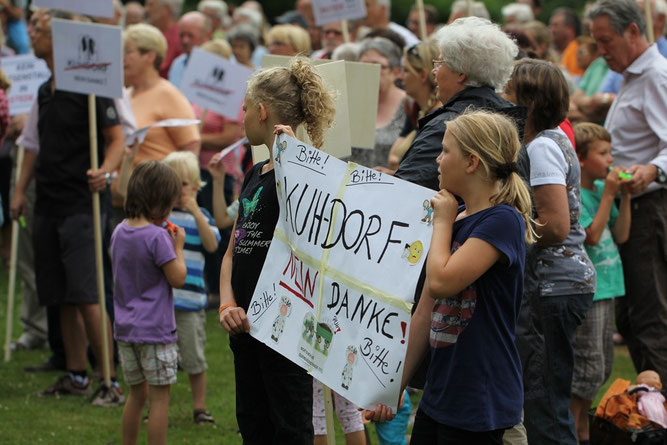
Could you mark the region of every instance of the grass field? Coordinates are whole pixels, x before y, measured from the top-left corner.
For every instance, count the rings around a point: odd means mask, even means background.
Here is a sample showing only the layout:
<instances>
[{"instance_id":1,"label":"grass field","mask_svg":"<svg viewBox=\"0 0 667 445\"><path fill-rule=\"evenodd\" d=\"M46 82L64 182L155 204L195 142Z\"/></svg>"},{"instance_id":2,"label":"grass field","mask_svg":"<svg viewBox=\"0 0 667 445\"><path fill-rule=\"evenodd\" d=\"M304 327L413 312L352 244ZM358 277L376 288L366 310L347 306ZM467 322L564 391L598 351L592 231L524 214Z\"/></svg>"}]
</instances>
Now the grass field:
<instances>
[{"instance_id":1,"label":"grass field","mask_svg":"<svg viewBox=\"0 0 667 445\"><path fill-rule=\"evenodd\" d=\"M34 393L44 389L59 377L60 373L24 373L23 367L43 362L48 356L48 350L14 352L11 362L0 364L0 444L102 444L109 445L121 443L121 408L95 408L82 398L64 397L60 399L34 397ZM191 397L186 374L179 372L177 384L172 387L169 421L168 444L240 444L235 418L233 359L229 349L227 335L217 322L217 311L209 311L207 315L207 342L206 353L208 364L207 407L216 419L216 425L196 426L192 421ZM617 377L634 379L635 372L625 348L616 347L613 374L600 393ZM0 269L0 334L4 340L7 300L7 269ZM19 289L15 305L13 340L19 337L22 328L19 322L20 293ZM337 426L336 434L337 444L345 444L341 430ZM371 424L369 430L372 443L377 444L374 428ZM146 430L143 426L140 436L140 443L146 443ZM412 402L417 402L419 396L414 396Z\"/></svg>"}]
</instances>

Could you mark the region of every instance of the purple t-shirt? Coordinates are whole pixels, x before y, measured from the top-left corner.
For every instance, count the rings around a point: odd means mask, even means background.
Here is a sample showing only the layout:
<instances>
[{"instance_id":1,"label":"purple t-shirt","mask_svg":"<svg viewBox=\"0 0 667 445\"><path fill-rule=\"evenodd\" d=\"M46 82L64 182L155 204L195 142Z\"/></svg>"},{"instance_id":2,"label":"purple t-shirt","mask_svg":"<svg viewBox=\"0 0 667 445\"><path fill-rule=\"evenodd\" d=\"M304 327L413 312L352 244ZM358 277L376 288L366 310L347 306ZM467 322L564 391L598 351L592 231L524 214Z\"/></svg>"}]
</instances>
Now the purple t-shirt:
<instances>
[{"instance_id":1,"label":"purple t-shirt","mask_svg":"<svg viewBox=\"0 0 667 445\"><path fill-rule=\"evenodd\" d=\"M158 344L175 343L177 339L172 289L160 267L176 258L172 241L166 229L151 224L143 227L130 227L124 221L115 228L111 241L114 288L114 308L115 312L114 331L116 340L135 343Z\"/></svg>"}]
</instances>

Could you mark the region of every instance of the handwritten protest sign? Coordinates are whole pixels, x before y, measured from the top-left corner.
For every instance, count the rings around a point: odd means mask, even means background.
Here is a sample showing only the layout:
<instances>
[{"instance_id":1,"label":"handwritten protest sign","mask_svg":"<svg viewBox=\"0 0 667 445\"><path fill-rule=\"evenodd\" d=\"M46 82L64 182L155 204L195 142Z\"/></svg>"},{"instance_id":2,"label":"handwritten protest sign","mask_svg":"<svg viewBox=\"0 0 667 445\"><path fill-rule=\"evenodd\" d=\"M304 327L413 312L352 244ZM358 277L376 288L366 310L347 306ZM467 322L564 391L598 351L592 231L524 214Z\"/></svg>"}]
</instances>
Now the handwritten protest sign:
<instances>
[{"instance_id":1,"label":"handwritten protest sign","mask_svg":"<svg viewBox=\"0 0 667 445\"><path fill-rule=\"evenodd\" d=\"M54 74L57 89L84 94L92 94L109 98L122 98L123 73L122 60L121 27L76 22L64 20L52 19L53 50L54 56Z\"/></svg>"},{"instance_id":2,"label":"handwritten protest sign","mask_svg":"<svg viewBox=\"0 0 667 445\"><path fill-rule=\"evenodd\" d=\"M112 0L33 0L33 4L38 7L53 8L62 9L77 13L98 17L102 17L109 18L113 17L113 4Z\"/></svg>"},{"instance_id":3,"label":"handwritten protest sign","mask_svg":"<svg viewBox=\"0 0 667 445\"><path fill-rule=\"evenodd\" d=\"M203 109L207 109L234 120L238 117L246 90L246 83L253 70L196 47L191 54L181 84L181 91L190 101L199 104Z\"/></svg>"},{"instance_id":4,"label":"handwritten protest sign","mask_svg":"<svg viewBox=\"0 0 667 445\"><path fill-rule=\"evenodd\" d=\"M351 19L357 19L366 17L365 0L313 0L313 11L316 25L321 26L330 23Z\"/></svg>"},{"instance_id":5,"label":"handwritten protest sign","mask_svg":"<svg viewBox=\"0 0 667 445\"><path fill-rule=\"evenodd\" d=\"M31 54L0 58L0 66L12 83L8 96L10 116L18 114L28 113L37 96L37 92L40 85L44 82L49 79L51 74L45 62Z\"/></svg>"},{"instance_id":6,"label":"handwritten protest sign","mask_svg":"<svg viewBox=\"0 0 667 445\"><path fill-rule=\"evenodd\" d=\"M396 409L409 330L410 311L416 284L430 245L432 209L430 203L433 191L353 163L346 163L290 137L278 136L273 152L277 192L280 208L278 223L248 313L252 335L308 371L317 379L361 407L370 408L381 402ZM241 236L236 249L253 249L257 227L241 223L235 236Z\"/></svg>"}]
</instances>

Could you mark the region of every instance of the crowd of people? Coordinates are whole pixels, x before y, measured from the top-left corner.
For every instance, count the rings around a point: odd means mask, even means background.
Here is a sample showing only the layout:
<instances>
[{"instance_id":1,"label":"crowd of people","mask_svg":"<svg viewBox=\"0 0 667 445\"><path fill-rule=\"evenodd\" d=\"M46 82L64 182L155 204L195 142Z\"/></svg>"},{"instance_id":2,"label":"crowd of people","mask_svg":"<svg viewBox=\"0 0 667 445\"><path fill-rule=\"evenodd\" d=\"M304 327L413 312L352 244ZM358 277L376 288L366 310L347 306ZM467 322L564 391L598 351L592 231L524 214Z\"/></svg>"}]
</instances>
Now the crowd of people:
<instances>
[{"instance_id":1,"label":"crowd of people","mask_svg":"<svg viewBox=\"0 0 667 445\"><path fill-rule=\"evenodd\" d=\"M578 10L556 8L545 25L539 20L540 0L522 0L502 8L502 24L493 24L483 2L454 1L447 21L433 5L424 6L425 27L420 27L420 10L413 6L404 27L390 19L390 0L365 0L366 18L316 26L311 0L297 0L293 9L269 21L256 0L232 6L221 0L200 0L195 11L182 13L182 0L113 1L115 16L106 20L53 9L40 9L2 0L3 57L31 51L53 71L52 18L122 25L124 88L122 99L96 98L99 169L90 169L88 96L56 89L53 77L41 85L29 114L9 117L7 93L12 84L0 72L0 131L5 159L21 145L26 151L21 165L2 162L3 258L8 256L9 219L22 219L17 269L24 288L21 309L22 334L11 346L16 350L49 347L50 358L25 372L64 371L64 375L37 396L89 396L96 407L123 406L122 443L136 443L146 402L149 442L166 442L170 385L175 383L179 366L188 375L195 424L216 422L206 405L206 308L217 308L234 356L237 424L244 443L326 443L323 385L300 367L249 335L247 311L279 217L272 156L254 165L250 145L272 146L277 134L293 135L302 124L315 147L322 147L335 113L334 95L314 68L312 58L353 61L380 65L374 148L352 147L347 159L433 190L433 239L416 291L397 414L382 404L367 412L335 393L334 405L348 444L366 444L365 423L375 421L380 444L589 444L588 410L611 372L614 340L626 343L636 371L653 370L667 380L667 21L666 0L651 0L651 28L647 28L643 0L597 0ZM189 102L179 88L193 50L198 47L253 70L241 110L231 119ZM107 319L99 319L91 192L101 194ZM124 143L135 130L169 118L200 119L200 125L152 128L141 143ZM252 224L260 242L252 249L239 248L239 230ZM405 435L412 412L408 391L422 391L410 439ZM264 54L293 57L287 67L262 68ZM105 345L109 350L110 384L101 379ZM249 142L222 159L219 151L245 137ZM260 206L239 208L239 202L260 201Z\"/></svg>"}]
</instances>

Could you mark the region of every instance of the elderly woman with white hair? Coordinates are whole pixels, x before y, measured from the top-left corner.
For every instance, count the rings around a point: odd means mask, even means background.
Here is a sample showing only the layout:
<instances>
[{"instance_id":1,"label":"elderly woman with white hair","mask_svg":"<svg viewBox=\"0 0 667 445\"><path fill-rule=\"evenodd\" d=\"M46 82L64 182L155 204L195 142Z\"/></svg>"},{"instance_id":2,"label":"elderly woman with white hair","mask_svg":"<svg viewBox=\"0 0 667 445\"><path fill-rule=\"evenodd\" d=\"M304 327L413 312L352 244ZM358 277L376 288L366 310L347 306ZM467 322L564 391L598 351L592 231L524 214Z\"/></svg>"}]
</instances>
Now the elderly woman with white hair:
<instances>
[{"instance_id":1,"label":"elderly woman with white hair","mask_svg":"<svg viewBox=\"0 0 667 445\"><path fill-rule=\"evenodd\" d=\"M419 300L411 323L402 386L424 387L424 393L419 405L410 444L501 444L504 431L521 423L523 392L521 363L518 349L511 339L516 335L517 319L512 314L493 327L506 335L493 339L503 343L502 356L489 350L465 346L471 339L450 344L436 340L450 332L460 333L459 339L466 335L474 336L472 327L468 333L462 311L485 311L489 302L475 298L475 289L469 289L465 300L455 297L441 300L437 313L434 300L421 279L416 295ZM436 35L441 56L433 63L439 98L444 105L420 119L415 139L400 164L395 176L439 191L437 156L443 151L443 139L448 122L470 109L483 109L517 117L521 109L499 96L496 91L504 85L512 72L517 46L499 27L484 19L470 17L459 19L438 31ZM392 416L388 407L381 406L366 416L380 421ZM420 365L428 354L431 361L426 372L425 383L412 378L419 376ZM516 169L525 176L526 170L513 164L507 168ZM506 310L513 314L518 310L518 306ZM514 119L521 130L523 121ZM447 325L446 320L453 320L454 325ZM432 328L431 318L438 321ZM499 262L495 267L507 267Z\"/></svg>"},{"instance_id":2,"label":"elderly woman with white hair","mask_svg":"<svg viewBox=\"0 0 667 445\"><path fill-rule=\"evenodd\" d=\"M401 50L397 45L388 39L381 37L364 39L359 45L360 62L380 65L380 75L378 105L376 120L376 130L375 143L373 149L362 149L353 147L350 160L368 167L387 167L390 149L400 134L406 118L406 93L396 86L396 79L402 75L401 60Z\"/></svg>"}]
</instances>

